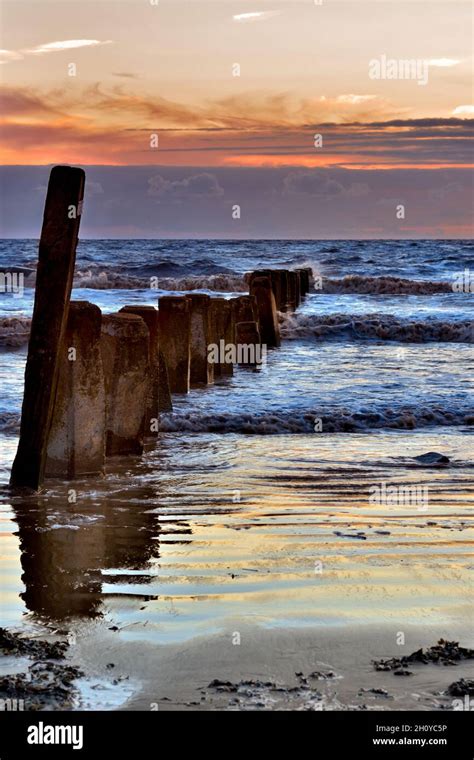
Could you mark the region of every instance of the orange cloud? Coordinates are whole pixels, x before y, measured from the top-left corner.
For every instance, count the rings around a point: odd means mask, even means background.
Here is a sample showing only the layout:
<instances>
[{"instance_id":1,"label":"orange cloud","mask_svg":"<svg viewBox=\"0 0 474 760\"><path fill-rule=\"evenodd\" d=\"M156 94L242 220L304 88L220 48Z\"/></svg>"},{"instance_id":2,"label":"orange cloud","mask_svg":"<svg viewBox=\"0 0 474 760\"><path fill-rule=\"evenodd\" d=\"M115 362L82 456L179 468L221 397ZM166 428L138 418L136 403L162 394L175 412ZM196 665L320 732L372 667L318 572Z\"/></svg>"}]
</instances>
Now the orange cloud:
<instances>
[{"instance_id":1,"label":"orange cloud","mask_svg":"<svg viewBox=\"0 0 474 760\"><path fill-rule=\"evenodd\" d=\"M85 88L70 86L39 92L26 88L5 87L1 92L2 116L0 123L3 145L0 162L19 164L44 164L56 162L113 165L160 165L276 167L281 166L322 167L338 166L356 168L422 167L427 168L471 165L468 138L473 119L393 119L388 103L361 95L340 96L311 100L297 99L285 93L247 93L202 104L180 103L161 97L138 92L131 94L122 84L107 88L96 84ZM315 134L322 134L323 145L315 146ZM152 135L158 136L158 146L151 141Z\"/></svg>"}]
</instances>

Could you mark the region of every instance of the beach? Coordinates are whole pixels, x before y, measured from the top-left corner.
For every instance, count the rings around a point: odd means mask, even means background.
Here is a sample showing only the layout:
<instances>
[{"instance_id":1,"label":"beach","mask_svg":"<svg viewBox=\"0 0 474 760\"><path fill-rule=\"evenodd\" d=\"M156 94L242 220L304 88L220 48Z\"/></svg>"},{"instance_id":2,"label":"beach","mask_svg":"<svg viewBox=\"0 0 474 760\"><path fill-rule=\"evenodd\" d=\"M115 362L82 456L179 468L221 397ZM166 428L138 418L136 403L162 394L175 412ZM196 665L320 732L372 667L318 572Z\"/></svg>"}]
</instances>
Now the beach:
<instances>
[{"instance_id":1,"label":"beach","mask_svg":"<svg viewBox=\"0 0 474 760\"><path fill-rule=\"evenodd\" d=\"M317 285L295 313L280 315L282 347L269 350L262 368L237 367L233 376L173 397L174 411L161 415L159 439L148 442L143 457L108 457L106 477L48 481L40 495L12 495L6 487L18 439L23 377L34 284L35 241L0 241L0 266L21 268L25 277L24 293L4 296L0 316L0 374L4 390L0 407L1 565L0 625L27 638L66 642L63 663L78 669L67 700L56 702L57 709L457 710L449 685L472 676L472 660L449 665L414 662L407 674L375 669L374 660L405 657L442 639L472 648L472 561L473 511L472 292L451 287L457 275L472 266L473 246L464 241L80 241L72 300L91 300L107 314L129 304L157 305L159 295L195 291L226 297L246 292L245 273L263 267L312 267ZM27 672L32 658L3 657L2 673ZM48 705L48 695L36 696L35 706Z\"/></svg>"}]
</instances>

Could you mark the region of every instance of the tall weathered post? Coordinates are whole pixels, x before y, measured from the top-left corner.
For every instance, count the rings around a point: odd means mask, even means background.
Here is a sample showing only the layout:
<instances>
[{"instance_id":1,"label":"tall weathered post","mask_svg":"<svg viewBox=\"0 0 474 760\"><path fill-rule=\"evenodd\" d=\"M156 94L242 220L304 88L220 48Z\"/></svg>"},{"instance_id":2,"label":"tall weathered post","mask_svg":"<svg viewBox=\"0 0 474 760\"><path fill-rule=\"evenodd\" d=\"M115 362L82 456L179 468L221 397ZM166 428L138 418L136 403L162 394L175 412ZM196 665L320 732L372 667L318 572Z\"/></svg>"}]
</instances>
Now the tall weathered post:
<instances>
[{"instance_id":1,"label":"tall weathered post","mask_svg":"<svg viewBox=\"0 0 474 760\"><path fill-rule=\"evenodd\" d=\"M48 437L51 426L59 369L59 356L67 322L84 191L85 174L82 169L65 166L55 166L50 173L40 241L34 306L25 375L25 383L19 443L11 474L10 484L15 487L28 487L37 490L43 482L46 462Z\"/></svg>"},{"instance_id":2,"label":"tall weathered post","mask_svg":"<svg viewBox=\"0 0 474 760\"><path fill-rule=\"evenodd\" d=\"M278 311L282 311L282 285L281 270L271 270L270 274L271 276L272 287L275 299L276 307Z\"/></svg>"},{"instance_id":3,"label":"tall weathered post","mask_svg":"<svg viewBox=\"0 0 474 760\"><path fill-rule=\"evenodd\" d=\"M294 311L299 304L299 280L295 271L290 270L287 275L288 277L287 305L287 311Z\"/></svg>"},{"instance_id":4,"label":"tall weathered post","mask_svg":"<svg viewBox=\"0 0 474 760\"><path fill-rule=\"evenodd\" d=\"M163 352L168 370L169 382L171 393L188 393L190 388L190 307L189 300L184 296L164 296L159 298L159 335L160 345Z\"/></svg>"},{"instance_id":5,"label":"tall weathered post","mask_svg":"<svg viewBox=\"0 0 474 760\"><path fill-rule=\"evenodd\" d=\"M166 413L172 411L173 409L170 387L168 370L164 354L160 346L158 351L159 373L159 384L158 407L159 413Z\"/></svg>"},{"instance_id":6,"label":"tall weathered post","mask_svg":"<svg viewBox=\"0 0 474 760\"><path fill-rule=\"evenodd\" d=\"M289 292L289 270L279 270L280 285L281 291L281 305L279 311L284 312L288 310Z\"/></svg>"},{"instance_id":7,"label":"tall weathered post","mask_svg":"<svg viewBox=\"0 0 474 760\"><path fill-rule=\"evenodd\" d=\"M96 305L82 301L70 301L69 315L60 357L57 390L47 448L46 477L74 478L79 476L103 474L105 462L105 442L106 404L103 369L100 346L102 313Z\"/></svg>"},{"instance_id":8,"label":"tall weathered post","mask_svg":"<svg viewBox=\"0 0 474 760\"><path fill-rule=\"evenodd\" d=\"M300 279L300 287L301 297L304 298L308 293L310 288L309 277L309 268L300 268L296 270L299 275Z\"/></svg>"},{"instance_id":9,"label":"tall weathered post","mask_svg":"<svg viewBox=\"0 0 474 760\"><path fill-rule=\"evenodd\" d=\"M296 308L298 308L300 304L302 299L301 280L300 274L299 270L295 270L294 273L296 285L295 283L295 296Z\"/></svg>"},{"instance_id":10,"label":"tall weathered post","mask_svg":"<svg viewBox=\"0 0 474 760\"><path fill-rule=\"evenodd\" d=\"M305 279L307 290L307 292L310 292L312 287L314 286L314 278L313 271L312 267L304 267L301 271L305 272Z\"/></svg>"},{"instance_id":11,"label":"tall weathered post","mask_svg":"<svg viewBox=\"0 0 474 760\"><path fill-rule=\"evenodd\" d=\"M221 376L233 375L233 362L229 360L229 352L231 355L235 344L235 327L234 314L231 301L224 298L212 298L210 309L211 316L212 342L216 345L219 357L219 361L214 364L214 376Z\"/></svg>"},{"instance_id":12,"label":"tall weathered post","mask_svg":"<svg viewBox=\"0 0 474 760\"><path fill-rule=\"evenodd\" d=\"M142 318L148 328L149 336L149 361L150 373L149 398L145 421L145 437L156 437L158 434L158 423L160 383L159 360L158 329L158 310L152 306L128 305L120 309L121 313L126 313L133 314Z\"/></svg>"},{"instance_id":13,"label":"tall weathered post","mask_svg":"<svg viewBox=\"0 0 474 760\"><path fill-rule=\"evenodd\" d=\"M249 292L252 293L252 283L256 278L263 277L269 277L271 281L271 285L275 300L276 307L278 311L282 311L282 283L281 270L273 269L267 269L263 270L256 270L250 273L248 277L249 287Z\"/></svg>"},{"instance_id":14,"label":"tall weathered post","mask_svg":"<svg viewBox=\"0 0 474 760\"><path fill-rule=\"evenodd\" d=\"M237 359L238 364L243 365L249 365L254 366L261 363L261 338L258 325L255 321L248 321L236 323L236 337Z\"/></svg>"},{"instance_id":15,"label":"tall weathered post","mask_svg":"<svg viewBox=\"0 0 474 760\"><path fill-rule=\"evenodd\" d=\"M230 299L234 315L235 324L242 322L253 321L258 322L258 311L255 297L251 295L243 295Z\"/></svg>"},{"instance_id":16,"label":"tall weathered post","mask_svg":"<svg viewBox=\"0 0 474 760\"><path fill-rule=\"evenodd\" d=\"M252 278L250 283L251 293L255 297L257 304L259 320L261 341L269 347L276 347L280 346L280 335L275 298L272 288L272 284L270 275Z\"/></svg>"},{"instance_id":17,"label":"tall weathered post","mask_svg":"<svg viewBox=\"0 0 474 760\"><path fill-rule=\"evenodd\" d=\"M101 348L106 394L106 455L133 454L142 454L146 432L146 416L149 405L150 394L149 331L144 321L137 315L121 312L103 316L102 323Z\"/></svg>"},{"instance_id":18,"label":"tall weathered post","mask_svg":"<svg viewBox=\"0 0 474 760\"><path fill-rule=\"evenodd\" d=\"M210 295L193 293L186 296L189 302L190 308L190 381L191 386L203 384L212 384L214 380L214 365L208 361L208 347L212 342L210 303Z\"/></svg>"}]
</instances>

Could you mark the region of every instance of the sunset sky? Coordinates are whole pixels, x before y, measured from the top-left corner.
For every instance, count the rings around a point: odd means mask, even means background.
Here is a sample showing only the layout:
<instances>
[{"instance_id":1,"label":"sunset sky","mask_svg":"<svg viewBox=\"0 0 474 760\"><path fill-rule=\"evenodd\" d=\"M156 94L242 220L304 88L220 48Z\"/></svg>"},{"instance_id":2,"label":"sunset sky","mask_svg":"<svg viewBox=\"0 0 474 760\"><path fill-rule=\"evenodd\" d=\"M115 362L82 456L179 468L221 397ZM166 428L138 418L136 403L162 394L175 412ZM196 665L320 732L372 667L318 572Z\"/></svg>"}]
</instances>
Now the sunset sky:
<instances>
[{"instance_id":1,"label":"sunset sky","mask_svg":"<svg viewBox=\"0 0 474 760\"><path fill-rule=\"evenodd\" d=\"M474 118L472 99L472 5L454 0L424 2L323 0L321 6L312 0L60 0L2 0L1 78L2 86L2 165L23 167L2 171L7 187L1 233L6 236L37 235L49 164L64 163L84 166L89 180L83 229L87 236L378 237L454 237L471 235L472 154L468 146ZM371 60L414 60L427 67L426 85L415 79L375 79L368 76ZM237 230L230 214L233 203L242 205L242 217ZM406 203L405 220L396 219L395 207ZM322 135L322 146L314 147L315 134ZM128 167L119 171L104 167Z\"/></svg>"}]
</instances>

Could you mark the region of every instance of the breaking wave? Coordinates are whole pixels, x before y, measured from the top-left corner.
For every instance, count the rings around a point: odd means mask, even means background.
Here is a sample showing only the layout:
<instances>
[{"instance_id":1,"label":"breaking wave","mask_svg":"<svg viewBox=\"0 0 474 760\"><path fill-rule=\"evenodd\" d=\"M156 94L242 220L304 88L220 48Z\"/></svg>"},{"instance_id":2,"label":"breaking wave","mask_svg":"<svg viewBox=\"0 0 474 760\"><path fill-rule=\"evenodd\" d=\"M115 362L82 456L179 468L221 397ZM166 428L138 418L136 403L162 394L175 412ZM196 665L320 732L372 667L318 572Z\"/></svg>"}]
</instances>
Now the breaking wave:
<instances>
[{"instance_id":1,"label":"breaking wave","mask_svg":"<svg viewBox=\"0 0 474 760\"><path fill-rule=\"evenodd\" d=\"M474 343L474 322L470 320L456 321L444 321L433 319L428 321L400 319L392 315L350 315L344 314L319 315L296 312L280 314L281 338L288 340L306 339L325 340L336 339L365 340L376 339L410 343L443 342ZM9 348L21 347L28 343L31 321L30 317L2 317L0 321L0 347Z\"/></svg>"},{"instance_id":2,"label":"breaking wave","mask_svg":"<svg viewBox=\"0 0 474 760\"><path fill-rule=\"evenodd\" d=\"M0 346L9 347L18 347L28 343L31 323L31 318L27 317L0 317Z\"/></svg>"},{"instance_id":3,"label":"breaking wave","mask_svg":"<svg viewBox=\"0 0 474 760\"><path fill-rule=\"evenodd\" d=\"M172 276L161 276L159 266L141 266L137 273L126 272L123 268L92 265L85 268L77 269L74 278L74 287L104 290L109 289L149 289L152 282L154 289L174 291L205 290L220 292L248 292L249 272L240 274L227 271L197 274L185 272L186 267L176 267L182 271ZM373 294L424 295L453 292L453 285L449 282L424 280L415 280L391 276L369 276L354 274L339 278L318 276L317 266L312 266L315 277L315 293L332 294ZM35 287L35 271L25 276L25 287Z\"/></svg>"},{"instance_id":4,"label":"breaking wave","mask_svg":"<svg viewBox=\"0 0 474 760\"><path fill-rule=\"evenodd\" d=\"M15 412L0 412L0 433L6 434L15 435L19 433L20 429L21 415Z\"/></svg>"},{"instance_id":5,"label":"breaking wave","mask_svg":"<svg viewBox=\"0 0 474 760\"><path fill-rule=\"evenodd\" d=\"M150 288L167 291L209 290L219 292L247 292L247 287L243 276L239 275L222 273L197 275L186 275L179 277L160 277L140 278L131 276L112 269L108 270L99 270L95 268L77 271L74 278L74 288L104 289L146 289Z\"/></svg>"},{"instance_id":6,"label":"breaking wave","mask_svg":"<svg viewBox=\"0 0 474 760\"><path fill-rule=\"evenodd\" d=\"M199 275L176 278L163 278L158 281L158 285L160 289L171 290L192 290L196 289L220 292L248 292L248 286L242 275L215 274L213 275Z\"/></svg>"},{"instance_id":7,"label":"breaking wave","mask_svg":"<svg viewBox=\"0 0 474 760\"><path fill-rule=\"evenodd\" d=\"M420 281L390 276L373 277L360 275L349 275L342 278L333 278L323 277L321 287L318 292L326 293L381 294L420 295L428 295L434 293L453 292L453 287L451 283L438 281Z\"/></svg>"},{"instance_id":8,"label":"breaking wave","mask_svg":"<svg viewBox=\"0 0 474 760\"><path fill-rule=\"evenodd\" d=\"M474 410L454 411L437 407L422 407L397 409L389 408L379 411L356 412L347 410L337 410L329 413L319 409L309 410L283 410L279 412L212 414L200 414L195 411L183 413L168 413L160 418L160 431L165 432L259 434L260 435L285 434L303 434L315 432L316 421L321 419L321 430L318 434L338 432L368 432L379 429L392 429L409 430L426 427L474 425Z\"/></svg>"},{"instance_id":9,"label":"breaking wave","mask_svg":"<svg viewBox=\"0 0 474 760\"><path fill-rule=\"evenodd\" d=\"M318 340L345 338L350 339L377 339L419 343L426 342L449 342L474 343L474 322L470 320L458 321L445 321L433 319L428 321L401 319L391 315L356 315L340 314L322 315L295 313L280 315L282 337L286 339L295 339L314 338Z\"/></svg>"},{"instance_id":10,"label":"breaking wave","mask_svg":"<svg viewBox=\"0 0 474 760\"><path fill-rule=\"evenodd\" d=\"M186 412L172 412L160 415L160 433L204 433L264 435L283 434L361 433L384 429L389 430L412 430L422 428L444 426L474 426L474 409L467 408L454 410L436 405L415 406L417 407L388 408L360 411L340 409L331 410L317 409L291 409L272 412L199 413L196 409ZM18 435L20 428L20 414L16 412L0 412L0 432L6 435Z\"/></svg>"}]
</instances>

